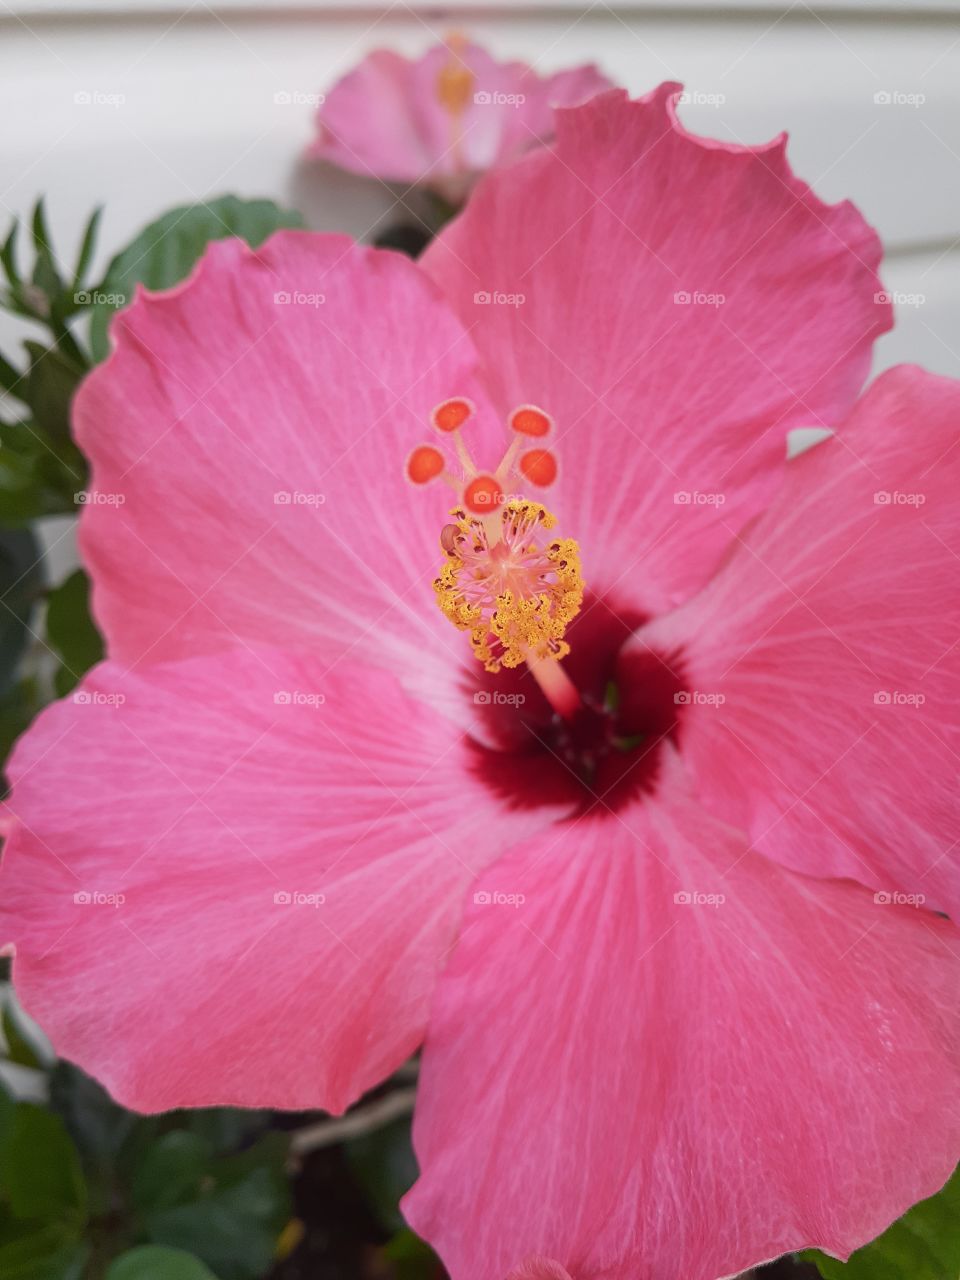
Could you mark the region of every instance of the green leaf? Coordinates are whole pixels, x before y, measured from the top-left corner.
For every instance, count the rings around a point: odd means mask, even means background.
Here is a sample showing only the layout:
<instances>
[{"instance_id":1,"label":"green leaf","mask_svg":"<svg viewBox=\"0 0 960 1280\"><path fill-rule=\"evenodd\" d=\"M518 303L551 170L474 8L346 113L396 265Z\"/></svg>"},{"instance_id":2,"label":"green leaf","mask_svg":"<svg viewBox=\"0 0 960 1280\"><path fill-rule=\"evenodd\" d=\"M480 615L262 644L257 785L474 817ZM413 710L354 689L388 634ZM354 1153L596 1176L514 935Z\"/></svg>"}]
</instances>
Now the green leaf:
<instances>
[{"instance_id":1,"label":"green leaf","mask_svg":"<svg viewBox=\"0 0 960 1280\"><path fill-rule=\"evenodd\" d=\"M154 290L168 288L185 279L199 260L210 242L235 235L255 248L277 229L303 227L301 214L282 209L269 200L244 201L230 195L210 202L176 208L145 228L132 243L112 260L98 292L115 298L112 302L97 302L93 308L90 336L94 359L98 362L106 358L109 348L107 337L108 322L115 311L132 300L135 286L140 283Z\"/></svg>"},{"instance_id":2,"label":"green leaf","mask_svg":"<svg viewBox=\"0 0 960 1280\"><path fill-rule=\"evenodd\" d=\"M23 374L0 354L0 387L20 400L23 400L26 389L26 380Z\"/></svg>"},{"instance_id":3,"label":"green leaf","mask_svg":"<svg viewBox=\"0 0 960 1280\"><path fill-rule=\"evenodd\" d=\"M348 1161L357 1180L384 1226L391 1231L400 1231L404 1224L399 1208L399 1201L416 1180L418 1169L411 1142L409 1117L404 1117L380 1129L352 1140L346 1144L345 1150Z\"/></svg>"},{"instance_id":4,"label":"green leaf","mask_svg":"<svg viewBox=\"0 0 960 1280\"><path fill-rule=\"evenodd\" d=\"M876 1240L854 1253L845 1264L816 1251L807 1251L799 1256L817 1267L824 1280L956 1280L960 1274L960 1169L938 1194L916 1205Z\"/></svg>"},{"instance_id":5,"label":"green leaf","mask_svg":"<svg viewBox=\"0 0 960 1280\"><path fill-rule=\"evenodd\" d=\"M0 1080L0 1155L2 1155L11 1132L17 1104Z\"/></svg>"},{"instance_id":6,"label":"green leaf","mask_svg":"<svg viewBox=\"0 0 960 1280\"><path fill-rule=\"evenodd\" d=\"M391 1264L390 1273L398 1280L438 1280L443 1273L439 1260L429 1246L409 1229L405 1228L396 1233L393 1237L383 1248L382 1252L385 1259Z\"/></svg>"},{"instance_id":7,"label":"green leaf","mask_svg":"<svg viewBox=\"0 0 960 1280\"><path fill-rule=\"evenodd\" d=\"M35 425L56 442L68 441L70 437L70 412L73 396L86 371L56 347L46 348L41 344L29 340L24 344L30 357L30 366L27 374L24 398L31 410Z\"/></svg>"},{"instance_id":8,"label":"green leaf","mask_svg":"<svg viewBox=\"0 0 960 1280\"><path fill-rule=\"evenodd\" d=\"M86 1187L78 1154L60 1118L51 1112L33 1104L19 1103L16 1108L0 1154L0 1169L6 1201L12 1214L17 1218L66 1223L82 1222L86 1213Z\"/></svg>"},{"instance_id":9,"label":"green leaf","mask_svg":"<svg viewBox=\"0 0 960 1280\"><path fill-rule=\"evenodd\" d=\"M217 1280L216 1276L196 1257L180 1249L155 1246L141 1246L130 1250L114 1260L106 1274L105 1280Z\"/></svg>"},{"instance_id":10,"label":"green leaf","mask_svg":"<svg viewBox=\"0 0 960 1280\"><path fill-rule=\"evenodd\" d=\"M144 1216L147 1235L154 1243L183 1248L203 1259L224 1280L258 1280L270 1267L278 1236L289 1215L289 1191L285 1180L272 1169L260 1165L237 1182L224 1184L211 1176L211 1184L194 1202L149 1213Z\"/></svg>"},{"instance_id":11,"label":"green leaf","mask_svg":"<svg viewBox=\"0 0 960 1280\"><path fill-rule=\"evenodd\" d=\"M130 1127L138 1118L118 1105L97 1081L70 1063L60 1059L50 1074L50 1104L62 1120L68 1132L84 1158L91 1156L113 1159L126 1138Z\"/></svg>"},{"instance_id":12,"label":"green leaf","mask_svg":"<svg viewBox=\"0 0 960 1280\"><path fill-rule=\"evenodd\" d=\"M43 479L44 464L41 453L43 446L37 434L29 424L17 423L4 430L0 450L0 525L11 527L23 525L31 520L50 513L49 504L56 500Z\"/></svg>"},{"instance_id":13,"label":"green leaf","mask_svg":"<svg viewBox=\"0 0 960 1280\"><path fill-rule=\"evenodd\" d=\"M84 489L86 481L86 462L71 440L52 441L40 430L28 421L4 425L0 440L0 524L10 526L20 525L45 514L76 513L76 494Z\"/></svg>"},{"instance_id":14,"label":"green leaf","mask_svg":"<svg viewBox=\"0 0 960 1280\"><path fill-rule=\"evenodd\" d=\"M81 676L102 659L104 651L103 640L92 619L89 608L89 580L83 570L77 570L58 587L49 593L46 620L46 638L61 660L63 666L55 677L57 693L62 697L72 690Z\"/></svg>"},{"instance_id":15,"label":"green leaf","mask_svg":"<svg viewBox=\"0 0 960 1280\"><path fill-rule=\"evenodd\" d=\"M276 1180L276 1185L284 1201L284 1207L289 1208L286 1197L287 1187L285 1173L289 1149L289 1135L272 1131L267 1133L256 1142L239 1153L218 1158L215 1166L218 1180L224 1185L234 1185L245 1179L252 1172L262 1169L270 1171Z\"/></svg>"},{"instance_id":16,"label":"green leaf","mask_svg":"<svg viewBox=\"0 0 960 1280\"><path fill-rule=\"evenodd\" d=\"M77 297L76 284L68 285L56 261L42 197L34 207L31 224L34 253L34 265L29 282L21 279L15 259L17 226L15 222L0 253L0 260L9 282L9 289L0 296L0 307L39 323L49 330L59 351L82 370L89 366L89 358L79 345L70 330L67 319L84 305ZM85 271L94 248L99 210L88 221L78 257L77 269Z\"/></svg>"},{"instance_id":17,"label":"green leaf","mask_svg":"<svg viewBox=\"0 0 960 1280\"><path fill-rule=\"evenodd\" d=\"M35 679L23 679L4 693L0 693L0 763L5 763L14 742L26 729L40 710L41 702ZM0 796L5 794L4 785L0 779Z\"/></svg>"},{"instance_id":18,"label":"green leaf","mask_svg":"<svg viewBox=\"0 0 960 1280\"><path fill-rule=\"evenodd\" d=\"M62 1060L56 1063L49 1077L50 1105L61 1118L78 1150L88 1181L88 1191L91 1215L105 1214L115 1210L118 1190L126 1195L132 1180L134 1170L144 1151L157 1136L160 1120L156 1117L140 1117L120 1107L97 1082L73 1065Z\"/></svg>"},{"instance_id":19,"label":"green leaf","mask_svg":"<svg viewBox=\"0 0 960 1280\"><path fill-rule=\"evenodd\" d=\"M195 1200L200 1194L212 1154L209 1145L197 1135L181 1130L175 1130L164 1135L146 1151L133 1179L132 1198L135 1206L142 1211L162 1210Z\"/></svg>"},{"instance_id":20,"label":"green leaf","mask_svg":"<svg viewBox=\"0 0 960 1280\"><path fill-rule=\"evenodd\" d=\"M0 263L11 286L15 291L22 283L16 263L16 244L19 231L19 221L14 217L9 233L0 250Z\"/></svg>"},{"instance_id":21,"label":"green leaf","mask_svg":"<svg viewBox=\"0 0 960 1280\"><path fill-rule=\"evenodd\" d=\"M26 529L0 529L0 694L8 694L16 679L19 662L29 642L31 616L43 589L42 551L32 532Z\"/></svg>"},{"instance_id":22,"label":"green leaf","mask_svg":"<svg viewBox=\"0 0 960 1280\"><path fill-rule=\"evenodd\" d=\"M102 205L94 210L86 226L74 271L73 286L74 292L78 292L81 288L95 250L98 232L103 210Z\"/></svg>"},{"instance_id":23,"label":"green leaf","mask_svg":"<svg viewBox=\"0 0 960 1280\"><path fill-rule=\"evenodd\" d=\"M0 1217L0 1275L5 1280L82 1280L90 1248L76 1236L76 1231L59 1225L25 1224Z\"/></svg>"},{"instance_id":24,"label":"green leaf","mask_svg":"<svg viewBox=\"0 0 960 1280\"><path fill-rule=\"evenodd\" d=\"M7 1048L7 1060L18 1065L35 1069L42 1069L43 1063L37 1051L28 1037L21 1028L16 1012L9 1004L3 1008L2 1021L2 1029Z\"/></svg>"},{"instance_id":25,"label":"green leaf","mask_svg":"<svg viewBox=\"0 0 960 1280\"><path fill-rule=\"evenodd\" d=\"M41 197L35 205L32 218L32 233L36 257L32 281L50 300L57 297L64 291L65 283L60 274L53 255L51 238L47 224L43 200Z\"/></svg>"},{"instance_id":26,"label":"green leaf","mask_svg":"<svg viewBox=\"0 0 960 1280\"><path fill-rule=\"evenodd\" d=\"M208 1109L187 1110L176 1113L177 1124L204 1139L216 1154L226 1154L252 1142L266 1131L270 1116L268 1111L251 1109L207 1108ZM287 1153L285 1142L283 1156Z\"/></svg>"}]
</instances>

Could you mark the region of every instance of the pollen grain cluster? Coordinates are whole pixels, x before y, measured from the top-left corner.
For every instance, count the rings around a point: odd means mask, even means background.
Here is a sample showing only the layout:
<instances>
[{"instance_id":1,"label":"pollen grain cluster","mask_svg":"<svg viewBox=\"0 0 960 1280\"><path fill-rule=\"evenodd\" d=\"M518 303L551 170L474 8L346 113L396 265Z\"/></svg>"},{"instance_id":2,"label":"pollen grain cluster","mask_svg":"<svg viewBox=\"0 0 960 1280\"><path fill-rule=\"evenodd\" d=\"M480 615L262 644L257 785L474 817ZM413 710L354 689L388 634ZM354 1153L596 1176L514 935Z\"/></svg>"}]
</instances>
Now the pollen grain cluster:
<instances>
[{"instance_id":1,"label":"pollen grain cluster","mask_svg":"<svg viewBox=\"0 0 960 1280\"><path fill-rule=\"evenodd\" d=\"M577 541L569 538L548 540L545 535L556 525L555 517L538 503L521 499L506 501L499 512L482 516L470 514L462 507L452 511L454 523L445 528L442 542L447 558L433 584L441 610L459 629L469 631L473 651L489 672L517 666L529 659L563 658L570 650L563 638L568 624L580 609L584 592Z\"/></svg>"}]
</instances>

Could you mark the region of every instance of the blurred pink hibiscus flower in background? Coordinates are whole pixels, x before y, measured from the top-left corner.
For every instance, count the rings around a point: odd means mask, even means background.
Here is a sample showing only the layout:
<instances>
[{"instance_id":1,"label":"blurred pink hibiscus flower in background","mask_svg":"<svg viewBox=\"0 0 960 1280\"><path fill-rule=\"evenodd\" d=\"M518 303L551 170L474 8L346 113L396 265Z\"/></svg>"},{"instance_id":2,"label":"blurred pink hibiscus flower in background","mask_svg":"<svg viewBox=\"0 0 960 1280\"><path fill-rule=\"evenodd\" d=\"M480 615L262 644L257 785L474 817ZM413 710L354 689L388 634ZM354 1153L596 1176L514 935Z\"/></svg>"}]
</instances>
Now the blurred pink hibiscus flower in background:
<instances>
[{"instance_id":1,"label":"blurred pink hibiscus flower in background","mask_svg":"<svg viewBox=\"0 0 960 1280\"><path fill-rule=\"evenodd\" d=\"M310 153L362 176L428 187L453 204L461 203L477 176L549 138L553 131L553 107L579 104L611 84L593 65L581 65L543 76L522 61L499 62L479 45L453 35L412 60L390 49L374 50L328 91L317 113L318 134Z\"/></svg>"},{"instance_id":2,"label":"blurred pink hibiscus flower in background","mask_svg":"<svg viewBox=\"0 0 960 1280\"><path fill-rule=\"evenodd\" d=\"M281 232L257 250L218 242L188 284L163 295L141 294L114 324L115 352L81 390L75 418L99 494L82 515L82 541L110 654L71 698L45 711L17 748L3 876L3 937L14 942L17 990L58 1047L139 1110L219 1103L342 1110L424 1044L414 1137L422 1174L404 1209L457 1280L568 1275L575 1280L712 1280L807 1244L844 1256L946 1180L959 1153L960 937L939 911L957 911L956 830L960 387L912 368L889 372L854 406L889 308L878 296L879 242L849 203L826 207L788 168L782 139L755 149L699 140L679 126L670 84L637 103L616 90L558 114L557 143L489 176L420 264L332 236ZM788 429L836 425L838 436L784 465ZM443 612L473 632L479 662ZM452 524L443 471L463 504Z\"/></svg>"}]
</instances>

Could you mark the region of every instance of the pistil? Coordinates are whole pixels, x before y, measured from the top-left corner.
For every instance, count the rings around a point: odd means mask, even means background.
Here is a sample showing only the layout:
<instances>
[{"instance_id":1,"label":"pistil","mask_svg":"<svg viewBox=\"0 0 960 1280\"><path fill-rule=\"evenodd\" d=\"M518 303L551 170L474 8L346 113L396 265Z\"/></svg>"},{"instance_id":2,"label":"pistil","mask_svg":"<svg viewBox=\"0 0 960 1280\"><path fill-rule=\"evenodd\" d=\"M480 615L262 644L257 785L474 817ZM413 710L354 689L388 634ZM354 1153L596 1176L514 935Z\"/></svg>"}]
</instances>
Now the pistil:
<instances>
[{"instance_id":1,"label":"pistil","mask_svg":"<svg viewBox=\"0 0 960 1280\"><path fill-rule=\"evenodd\" d=\"M580 609L583 593L578 546L573 539L552 537L555 517L541 504L515 495L518 488L548 488L557 478L557 462L550 449L539 447L520 453L522 440L542 440L554 427L551 417L535 405L521 405L507 420L513 436L493 473L478 470L460 432L476 414L476 407L467 397L455 397L437 404L430 415L432 427L452 445L464 474L460 483L452 475L439 448L420 444L407 459L407 478L418 486L438 479L459 489L460 502L439 535L446 559L433 585L442 611L458 629L469 631L474 654L491 674L526 663L549 701L562 717L573 716L580 705L579 694L558 662L570 651L564 637L567 625Z\"/></svg>"},{"instance_id":2,"label":"pistil","mask_svg":"<svg viewBox=\"0 0 960 1280\"><path fill-rule=\"evenodd\" d=\"M450 123L450 151L456 168L462 171L467 170L463 150L463 124L464 116L473 96L476 79L463 57L467 42L463 36L455 34L446 39L450 57L438 73L436 84L437 99L447 115Z\"/></svg>"},{"instance_id":3,"label":"pistil","mask_svg":"<svg viewBox=\"0 0 960 1280\"><path fill-rule=\"evenodd\" d=\"M582 705L580 694L559 660L528 655L526 661L528 669L552 707L562 718L568 720L572 719Z\"/></svg>"}]
</instances>

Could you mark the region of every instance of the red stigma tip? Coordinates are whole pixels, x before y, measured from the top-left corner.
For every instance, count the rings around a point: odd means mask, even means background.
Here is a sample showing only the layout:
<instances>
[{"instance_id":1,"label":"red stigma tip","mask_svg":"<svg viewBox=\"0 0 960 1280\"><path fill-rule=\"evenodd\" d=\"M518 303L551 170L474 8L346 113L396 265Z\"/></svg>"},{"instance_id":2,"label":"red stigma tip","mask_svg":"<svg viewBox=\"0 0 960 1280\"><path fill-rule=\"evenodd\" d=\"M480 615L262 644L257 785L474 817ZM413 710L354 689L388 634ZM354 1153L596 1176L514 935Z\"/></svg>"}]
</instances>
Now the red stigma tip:
<instances>
[{"instance_id":1,"label":"red stigma tip","mask_svg":"<svg viewBox=\"0 0 960 1280\"><path fill-rule=\"evenodd\" d=\"M556 458L553 453L545 449L534 449L523 454L519 461L519 467L523 475L533 484L539 487L548 487L555 481L558 470Z\"/></svg>"},{"instance_id":2,"label":"red stigma tip","mask_svg":"<svg viewBox=\"0 0 960 1280\"><path fill-rule=\"evenodd\" d=\"M511 429L519 434L535 437L543 437L549 433L553 425L553 420L547 413L533 405L521 405L509 415L509 425Z\"/></svg>"},{"instance_id":3,"label":"red stigma tip","mask_svg":"<svg viewBox=\"0 0 960 1280\"><path fill-rule=\"evenodd\" d=\"M429 445L421 445L414 449L407 460L406 471L408 479L413 483L419 485L425 484L434 479L443 472L445 464L443 456L439 450Z\"/></svg>"},{"instance_id":4,"label":"red stigma tip","mask_svg":"<svg viewBox=\"0 0 960 1280\"><path fill-rule=\"evenodd\" d=\"M463 397L456 397L442 402L433 409L431 416L432 424L437 430L448 433L458 430L475 412L475 407L471 401Z\"/></svg>"},{"instance_id":5,"label":"red stigma tip","mask_svg":"<svg viewBox=\"0 0 960 1280\"><path fill-rule=\"evenodd\" d=\"M481 515L493 513L502 502L504 496L502 488L498 481L491 475L480 475L473 478L467 485L463 493L463 506L472 513Z\"/></svg>"}]
</instances>

